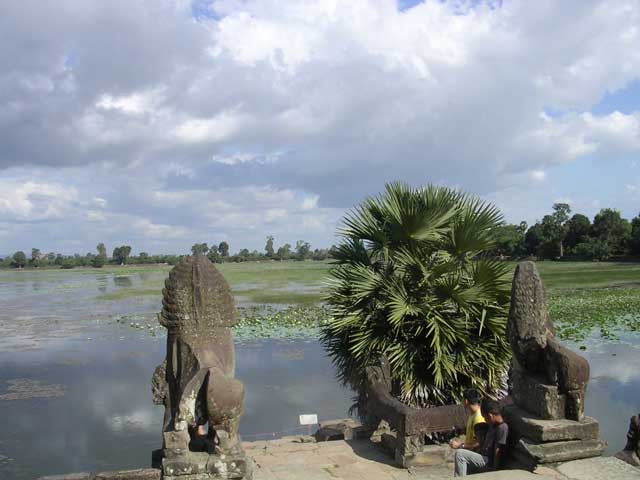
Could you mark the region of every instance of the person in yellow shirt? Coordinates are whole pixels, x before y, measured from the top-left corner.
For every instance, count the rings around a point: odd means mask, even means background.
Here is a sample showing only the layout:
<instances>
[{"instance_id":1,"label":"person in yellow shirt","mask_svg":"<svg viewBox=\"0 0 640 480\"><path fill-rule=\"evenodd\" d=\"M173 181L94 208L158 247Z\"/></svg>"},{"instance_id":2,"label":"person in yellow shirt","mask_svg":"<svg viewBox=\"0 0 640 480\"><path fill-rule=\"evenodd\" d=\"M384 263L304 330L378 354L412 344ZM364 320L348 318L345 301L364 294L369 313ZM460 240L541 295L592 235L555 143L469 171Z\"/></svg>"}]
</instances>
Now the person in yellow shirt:
<instances>
[{"instance_id":1,"label":"person in yellow shirt","mask_svg":"<svg viewBox=\"0 0 640 480\"><path fill-rule=\"evenodd\" d=\"M465 391L463 396L465 409L468 411L469 415L467 422L464 442L460 442L454 439L449 442L450 447L456 449L464 449L474 451L478 450L480 446L475 433L474 427L478 424L486 422L481 412L481 397L478 391L474 389L469 389Z\"/></svg>"}]
</instances>

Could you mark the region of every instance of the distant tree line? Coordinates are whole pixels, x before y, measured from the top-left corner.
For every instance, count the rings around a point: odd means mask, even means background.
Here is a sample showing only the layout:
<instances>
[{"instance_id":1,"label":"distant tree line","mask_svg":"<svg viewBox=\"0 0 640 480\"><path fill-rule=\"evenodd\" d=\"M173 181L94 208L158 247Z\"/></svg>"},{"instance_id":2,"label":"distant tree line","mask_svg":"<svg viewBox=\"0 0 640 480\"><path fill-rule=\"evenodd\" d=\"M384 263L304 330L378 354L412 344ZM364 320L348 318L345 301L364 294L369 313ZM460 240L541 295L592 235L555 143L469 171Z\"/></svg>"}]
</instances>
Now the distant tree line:
<instances>
[{"instance_id":1,"label":"distant tree line","mask_svg":"<svg viewBox=\"0 0 640 480\"><path fill-rule=\"evenodd\" d=\"M552 206L553 211L530 227L524 221L517 225L511 224L503 224L495 230L496 244L493 254L500 257L514 258L533 256L542 259L606 260L613 257L632 256L640 256L640 215L630 221L622 217L618 210L607 208L600 210L592 220L580 213L572 214L570 206L565 203L557 203Z\"/></svg>"},{"instance_id":2,"label":"distant tree line","mask_svg":"<svg viewBox=\"0 0 640 480\"><path fill-rule=\"evenodd\" d=\"M32 248L30 258L24 251L19 251L0 260L0 268L59 268L68 269L76 267L89 267L100 268L106 265L177 264L184 255L151 255L145 252L141 252L136 256L131 255L132 247L128 245L122 245L114 248L110 257L104 243L99 243L96 248L97 253L66 255L52 252L42 253L40 249ZM318 249L312 250L308 242L299 240L293 250L290 244L285 244L275 249L273 236L268 236L264 253L256 250L250 251L245 248L232 255L228 243L223 241L216 245L209 247L207 243L196 243L191 248L192 255L206 255L213 263L258 261L263 260L296 260L300 261L309 260L325 260L330 257L331 249Z\"/></svg>"},{"instance_id":3,"label":"distant tree line","mask_svg":"<svg viewBox=\"0 0 640 480\"><path fill-rule=\"evenodd\" d=\"M85 254L64 255L54 252L42 253L40 249L32 248L30 258L21 250L12 255L0 260L0 268L47 268L56 267L67 269L78 267L92 267L99 268L108 264L114 265L137 264L177 264L182 256L175 255L150 255L145 252L141 252L136 256L131 256L131 246L125 245L114 248L112 256L108 257L106 246L102 242L96 246L97 253L90 252Z\"/></svg>"},{"instance_id":4,"label":"distant tree line","mask_svg":"<svg viewBox=\"0 0 640 480\"><path fill-rule=\"evenodd\" d=\"M613 257L640 256L640 214L630 221L622 217L618 210L607 208L600 210L592 220L580 213L573 214L569 205L565 203L555 203L552 208L552 212L530 227L525 221L518 224L505 223L494 229L495 246L491 252L493 256L504 259L512 259L531 256L543 259L606 260ZM136 256L131 256L132 246L122 245L114 248L109 258L104 242L96 246L97 253L66 255L52 252L42 253L40 249L32 248L30 258L23 250L0 260L0 268L50 267L69 268L88 266L99 268L105 265L150 264L177 264L183 255L151 255L142 251ZM264 252L244 248L231 255L229 244L225 241L210 246L206 243L196 243L191 248L192 255L205 255L214 263L259 261L270 260L278 261L293 260L299 261L312 260L322 261L330 258L335 246L328 249L312 249L310 243L299 239L295 246L285 243L276 248L274 236L267 236Z\"/></svg>"},{"instance_id":5,"label":"distant tree line","mask_svg":"<svg viewBox=\"0 0 640 480\"><path fill-rule=\"evenodd\" d=\"M205 255L214 263L235 262L235 263L252 261L271 260L283 261L284 260L295 260L299 261L310 260L314 260L321 261L329 258L333 247L330 249L316 249L312 250L310 244L303 240L298 240L294 250L290 244L286 243L282 245L276 250L275 245L275 240L273 236L267 236L264 252L256 250L251 251L245 248L233 255L229 255L229 246L227 242L223 241L216 245L209 247L207 243L196 243L191 248L192 255Z\"/></svg>"}]
</instances>

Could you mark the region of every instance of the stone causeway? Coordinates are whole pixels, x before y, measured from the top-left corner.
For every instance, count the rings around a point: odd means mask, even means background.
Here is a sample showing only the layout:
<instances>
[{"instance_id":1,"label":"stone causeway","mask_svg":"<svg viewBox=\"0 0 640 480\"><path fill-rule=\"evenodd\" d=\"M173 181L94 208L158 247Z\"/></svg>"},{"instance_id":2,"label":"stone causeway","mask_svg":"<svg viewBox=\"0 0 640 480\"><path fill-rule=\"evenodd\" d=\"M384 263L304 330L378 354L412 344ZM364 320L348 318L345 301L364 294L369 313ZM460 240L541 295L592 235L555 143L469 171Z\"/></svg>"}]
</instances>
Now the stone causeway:
<instances>
[{"instance_id":1,"label":"stone causeway","mask_svg":"<svg viewBox=\"0 0 640 480\"><path fill-rule=\"evenodd\" d=\"M315 442L314 437L285 437L281 439L242 443L246 453L254 462L253 480L443 480L453 478L453 466L449 461L433 465L414 466L407 469L396 466L393 457L379 445L367 439ZM533 473L520 470L506 470L469 476L478 480L619 480L640 480L640 470L614 457L598 457L557 464L541 466ZM160 480L160 469L140 469L115 472L83 473L42 477L38 480Z\"/></svg>"}]
</instances>

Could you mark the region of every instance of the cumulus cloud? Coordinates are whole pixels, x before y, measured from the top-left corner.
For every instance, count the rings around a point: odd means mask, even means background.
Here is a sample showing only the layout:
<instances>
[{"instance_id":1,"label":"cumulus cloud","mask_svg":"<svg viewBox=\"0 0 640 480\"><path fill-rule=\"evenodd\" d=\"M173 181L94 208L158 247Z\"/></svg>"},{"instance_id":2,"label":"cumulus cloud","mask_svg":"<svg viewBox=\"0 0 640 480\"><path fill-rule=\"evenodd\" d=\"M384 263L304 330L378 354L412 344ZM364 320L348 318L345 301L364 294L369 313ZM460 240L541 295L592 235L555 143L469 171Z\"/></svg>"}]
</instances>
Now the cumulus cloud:
<instances>
[{"instance_id":1,"label":"cumulus cloud","mask_svg":"<svg viewBox=\"0 0 640 480\"><path fill-rule=\"evenodd\" d=\"M0 27L5 39L0 45L0 169L11 173L18 196L0 192L0 221L65 218L74 223L73 233L90 242L100 234L114 238L130 230L141 246L186 251L190 243L216 238L232 239L243 246L259 248L267 234L280 234L290 242L303 235L316 243L329 244L341 213L368 194L379 191L386 180L403 179L415 184L430 182L459 186L514 208L508 194L515 189L546 188L549 204L554 195L551 170L589 158L606 160L640 150L640 113L636 111L594 113L593 108L608 93L619 91L640 78L640 7L636 1L442 2L430 0L402 10L394 0L313 1L221 0L208 3L208 13L194 17L191 3L184 0L92 2L63 0L52 2L4 2L0 7ZM26 182L57 188L51 209L37 206ZM47 234L32 229L30 237L63 246L53 227ZM538 194L519 192L523 209ZM10 245L25 241L15 233Z\"/></svg>"},{"instance_id":2,"label":"cumulus cloud","mask_svg":"<svg viewBox=\"0 0 640 480\"><path fill-rule=\"evenodd\" d=\"M42 221L55 218L63 218L71 208L73 203L77 198L77 191L73 188L66 187L62 185L50 183L39 183L27 180L23 182L0 180L0 220L20 222L27 222Z\"/></svg>"}]
</instances>

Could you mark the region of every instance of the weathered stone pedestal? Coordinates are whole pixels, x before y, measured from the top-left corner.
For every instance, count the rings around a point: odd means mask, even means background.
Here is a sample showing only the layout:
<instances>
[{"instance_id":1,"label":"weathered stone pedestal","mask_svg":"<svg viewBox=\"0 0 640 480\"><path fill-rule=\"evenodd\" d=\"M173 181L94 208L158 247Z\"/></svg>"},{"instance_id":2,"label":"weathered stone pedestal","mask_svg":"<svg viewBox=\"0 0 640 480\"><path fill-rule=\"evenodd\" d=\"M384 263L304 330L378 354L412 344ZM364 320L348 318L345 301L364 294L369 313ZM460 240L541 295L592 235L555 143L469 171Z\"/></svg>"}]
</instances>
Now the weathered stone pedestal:
<instances>
[{"instance_id":1,"label":"weathered stone pedestal","mask_svg":"<svg viewBox=\"0 0 640 480\"><path fill-rule=\"evenodd\" d=\"M504 414L510 428L511 442L511 456L524 468L532 470L539 464L555 463L598 456L602 454L606 445L599 437L599 423L591 417L586 417L581 421L568 420L564 418L550 419L542 419L523 410L515 404L505 407Z\"/></svg>"},{"instance_id":2,"label":"weathered stone pedestal","mask_svg":"<svg viewBox=\"0 0 640 480\"><path fill-rule=\"evenodd\" d=\"M151 461L162 471L162 480L200 480L241 479L252 480L253 463L243 450L240 443L229 445L228 437L221 432L216 446L209 438L203 437L189 443L189 449L184 449L181 437L188 433L164 432L164 449L155 450Z\"/></svg>"},{"instance_id":3,"label":"weathered stone pedestal","mask_svg":"<svg viewBox=\"0 0 640 480\"><path fill-rule=\"evenodd\" d=\"M236 454L210 454L206 452L187 452L183 455L177 455L173 457L163 459L162 464L163 480L198 480L221 479L252 479L252 464L250 459L241 451Z\"/></svg>"}]
</instances>

